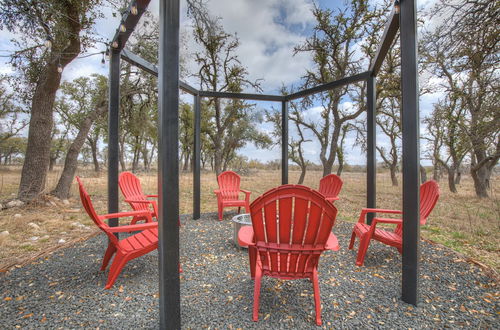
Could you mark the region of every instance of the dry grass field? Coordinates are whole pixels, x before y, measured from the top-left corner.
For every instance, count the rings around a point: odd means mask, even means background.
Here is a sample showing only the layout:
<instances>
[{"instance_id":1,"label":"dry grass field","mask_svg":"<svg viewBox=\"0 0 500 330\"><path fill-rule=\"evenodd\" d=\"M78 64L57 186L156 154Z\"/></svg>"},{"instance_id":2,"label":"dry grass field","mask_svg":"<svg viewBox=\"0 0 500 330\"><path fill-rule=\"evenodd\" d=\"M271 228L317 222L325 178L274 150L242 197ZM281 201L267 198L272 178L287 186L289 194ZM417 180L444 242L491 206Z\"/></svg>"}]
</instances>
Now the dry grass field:
<instances>
[{"instance_id":1,"label":"dry grass field","mask_svg":"<svg viewBox=\"0 0 500 330\"><path fill-rule=\"evenodd\" d=\"M422 229L422 237L443 244L498 271L500 267L500 194L499 177L494 177L492 183L491 196L488 200L475 198L471 177L464 176L457 195L448 191L445 180L440 182L442 195L427 224ZM77 193L76 182L72 188L72 197L68 203L50 198L33 205L11 208L0 211L0 232L8 231L9 235L0 237L0 269L19 263L40 253L65 243L61 239L67 242L90 235L97 230L81 207ZM345 183L340 195L341 199L335 204L339 211L338 221L355 222L366 200L365 173L344 173L342 177ZM107 181L105 172L98 174L91 171L83 170L78 173L82 178L99 212L105 213L107 205L106 196ZM242 189L252 190L252 199L280 183L280 171L252 171L250 175L242 177ZM389 175L385 173L379 173L377 179L378 198L377 205L384 208L401 208L401 187L392 187ZM0 202L15 198L20 178L20 168L0 168ZM202 212L216 212L216 199L212 191L217 187L215 175L207 172L202 174ZM181 213L192 213L192 173L181 174L181 186L180 209ZM138 175L142 182L145 192L151 194L156 191L156 173L143 173ZM305 185L316 188L322 173L309 171L306 177ZM55 171L48 178L47 187L54 187L59 172ZM290 183L297 182L299 172L290 172ZM129 210L128 204L121 202L121 210ZM348 242L342 242L342 248L347 248ZM33 226L28 223L35 223L39 228Z\"/></svg>"}]
</instances>

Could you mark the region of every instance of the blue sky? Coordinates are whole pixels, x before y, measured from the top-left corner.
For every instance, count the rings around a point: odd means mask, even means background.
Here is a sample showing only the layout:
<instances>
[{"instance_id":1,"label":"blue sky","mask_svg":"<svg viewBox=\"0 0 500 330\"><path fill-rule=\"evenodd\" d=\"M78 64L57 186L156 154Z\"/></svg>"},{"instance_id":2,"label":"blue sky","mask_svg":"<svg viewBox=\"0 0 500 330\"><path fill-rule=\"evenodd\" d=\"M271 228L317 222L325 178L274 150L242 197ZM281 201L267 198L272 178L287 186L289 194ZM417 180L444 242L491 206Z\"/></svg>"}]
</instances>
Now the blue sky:
<instances>
[{"instance_id":1,"label":"blue sky","mask_svg":"<svg viewBox=\"0 0 500 330\"><path fill-rule=\"evenodd\" d=\"M311 13L311 0L208 0L209 8L212 13L222 18L222 22L226 31L238 35L241 45L237 53L243 65L247 67L251 79L263 79L262 86L265 93L276 94L283 83L288 86L299 84L299 79L311 64L308 54L292 55L293 47L301 43L311 32L314 25L314 19ZM108 74L108 64L102 65L100 55L76 60L67 66L63 74L63 79L68 80L93 73ZM111 8L104 8L105 18L98 22L95 27L96 33L106 39L112 38L119 23L120 17L113 17ZM267 161L280 158L280 150L276 148L272 150L259 150L252 145L248 145L240 151L251 158ZM365 156L359 148L350 146L354 141L354 136L348 136L347 145L347 164L365 164ZM440 94L432 94L423 96L420 101L421 117L430 111ZM4 31L0 31L0 50L2 55L8 54L13 48L9 40L14 36ZM310 142L306 147L306 156L311 162L319 163L319 150L317 142ZM344 1L336 0L321 0L318 5L334 9L343 6ZM187 44L180 56L188 56L197 49L192 38L187 38ZM184 15L181 21L181 30L185 35L190 36L190 23ZM6 63L6 58L0 58L0 73L8 73L12 70ZM158 13L158 0L152 0L149 9L152 13ZM257 109L270 108L274 104L267 102L256 102ZM313 118L319 114L318 108L314 107L306 112ZM261 124L258 129L268 131L273 127L268 124ZM95 49L88 50L90 53L104 50L104 45L97 45ZM387 144L384 138L380 133L377 140L379 145ZM193 73L197 67L192 60L188 66ZM424 6L433 0L420 1L419 6ZM181 0L181 10L185 14L185 3ZM188 78L189 82L196 86L196 81ZM343 106L351 106L348 102Z\"/></svg>"}]
</instances>

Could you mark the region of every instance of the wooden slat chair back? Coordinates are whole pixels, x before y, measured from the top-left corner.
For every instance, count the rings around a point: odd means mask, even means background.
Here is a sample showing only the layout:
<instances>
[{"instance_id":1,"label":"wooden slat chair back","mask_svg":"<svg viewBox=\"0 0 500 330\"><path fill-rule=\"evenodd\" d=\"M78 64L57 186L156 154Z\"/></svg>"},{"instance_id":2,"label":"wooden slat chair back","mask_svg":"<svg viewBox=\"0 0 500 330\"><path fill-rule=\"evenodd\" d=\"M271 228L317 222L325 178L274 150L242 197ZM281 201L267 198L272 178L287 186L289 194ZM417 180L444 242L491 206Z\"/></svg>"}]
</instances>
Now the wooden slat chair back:
<instances>
[{"instance_id":1,"label":"wooden slat chair back","mask_svg":"<svg viewBox=\"0 0 500 330\"><path fill-rule=\"evenodd\" d=\"M81 180L79 177L75 177L79 185L79 192L82 204L85 210L89 216L93 221L108 237L110 241L114 244L118 244L118 238L108 229L110 228L96 212L91 201L90 196L85 189Z\"/></svg>"},{"instance_id":2,"label":"wooden slat chair back","mask_svg":"<svg viewBox=\"0 0 500 330\"><path fill-rule=\"evenodd\" d=\"M119 186L122 193L125 198L125 201L128 202L132 209L137 211L142 210L151 212L152 217L157 218L158 214L157 205L156 201L152 200L148 200L147 197L157 197L157 195L145 195L142 189L140 181L133 173L126 171L119 174ZM132 220L133 224L140 220L146 220L145 218L137 217Z\"/></svg>"},{"instance_id":3,"label":"wooden slat chair back","mask_svg":"<svg viewBox=\"0 0 500 330\"><path fill-rule=\"evenodd\" d=\"M439 187L436 181L431 180L424 183L420 186L420 225L425 225L429 216L436 204L439 198L440 192ZM395 231L394 229L395 234L402 237L402 223L397 225Z\"/></svg>"},{"instance_id":4,"label":"wooden slat chair back","mask_svg":"<svg viewBox=\"0 0 500 330\"><path fill-rule=\"evenodd\" d=\"M338 176L334 174L329 174L321 179L319 185L318 191L325 196L326 200L333 202L339 199L339 194L341 190L343 183L342 179Z\"/></svg>"},{"instance_id":5,"label":"wooden slat chair back","mask_svg":"<svg viewBox=\"0 0 500 330\"><path fill-rule=\"evenodd\" d=\"M251 192L240 188L240 184L241 180L239 175L232 171L226 171L222 173L217 177L219 188L213 192L217 195L218 208L218 212L219 220L223 220L223 209L226 207L238 207L238 214L242 208L240 207L245 207L246 212L249 212L250 208L249 206L250 202L249 201ZM243 201L238 198L241 191L245 194L245 198Z\"/></svg>"},{"instance_id":6,"label":"wooden slat chair back","mask_svg":"<svg viewBox=\"0 0 500 330\"><path fill-rule=\"evenodd\" d=\"M156 249L158 245L158 233L157 229L158 223L152 221L150 211L143 210L102 215L98 215L93 206L89 195L85 189L82 182L79 177L76 177L79 186L79 190L82 203L86 211L94 222L108 237L108 246L103 259L101 271L105 270L114 254L114 258L109 273L105 289L111 288L115 282L121 271L128 261L148 253ZM119 218L121 217L142 217L148 219L147 223L143 224L128 225L116 227L110 227L103 220L114 218ZM139 232L124 239L120 240L113 233L126 232L135 232Z\"/></svg>"},{"instance_id":7,"label":"wooden slat chair back","mask_svg":"<svg viewBox=\"0 0 500 330\"><path fill-rule=\"evenodd\" d=\"M239 175L234 172L230 171L225 171L218 176L218 183L222 199L223 200L237 200L239 196L240 188L240 184L241 180Z\"/></svg>"},{"instance_id":8,"label":"wooden slat chair back","mask_svg":"<svg viewBox=\"0 0 500 330\"><path fill-rule=\"evenodd\" d=\"M318 276L317 272L319 259L322 252L328 249L338 250L337 240L331 231L335 223L337 209L319 193L307 187L299 185L284 185L267 192L255 200L250 206L252 223L252 227L243 227L239 235L240 244L249 245L251 273L255 280L254 312L253 317L256 322L258 318L258 311L261 276L267 276L289 280L293 279L308 278L313 282L315 298L317 324L321 324L321 315Z\"/></svg>"},{"instance_id":9,"label":"wooden slat chair back","mask_svg":"<svg viewBox=\"0 0 500 330\"><path fill-rule=\"evenodd\" d=\"M376 209L366 208L362 210L360 217L353 230L349 247L351 250L354 246L355 238L359 236L360 240L356 263L359 267L363 265L366 253L371 239L376 240L390 246L396 247L401 254L402 248L403 240L402 236L403 226L403 219L375 217L372 221L371 226L365 223L367 213L370 213L403 214L398 210ZM420 186L420 225L425 225L430 214L438 201L440 194L439 186L436 181L431 181L426 182ZM375 227L379 223L396 224L394 231L389 231Z\"/></svg>"}]
</instances>

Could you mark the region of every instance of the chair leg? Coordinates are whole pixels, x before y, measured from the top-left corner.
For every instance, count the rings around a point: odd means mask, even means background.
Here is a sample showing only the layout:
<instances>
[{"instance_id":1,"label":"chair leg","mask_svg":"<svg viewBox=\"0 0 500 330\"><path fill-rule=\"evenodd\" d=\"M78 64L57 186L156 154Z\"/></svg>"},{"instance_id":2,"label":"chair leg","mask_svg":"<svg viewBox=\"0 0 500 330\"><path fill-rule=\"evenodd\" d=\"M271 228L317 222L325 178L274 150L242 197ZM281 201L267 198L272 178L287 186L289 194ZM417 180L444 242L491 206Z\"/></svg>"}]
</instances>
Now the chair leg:
<instances>
[{"instance_id":1,"label":"chair leg","mask_svg":"<svg viewBox=\"0 0 500 330\"><path fill-rule=\"evenodd\" d=\"M238 215L240 213L241 209L241 207L238 207Z\"/></svg>"},{"instance_id":2,"label":"chair leg","mask_svg":"<svg viewBox=\"0 0 500 330\"><path fill-rule=\"evenodd\" d=\"M219 204L218 207L218 213L219 221L222 221L223 219L223 208L222 204Z\"/></svg>"},{"instance_id":3,"label":"chair leg","mask_svg":"<svg viewBox=\"0 0 500 330\"><path fill-rule=\"evenodd\" d=\"M249 257L249 261L250 269L251 279L254 279L255 277L255 273L257 257L257 249L254 247L249 247L248 249Z\"/></svg>"},{"instance_id":4,"label":"chair leg","mask_svg":"<svg viewBox=\"0 0 500 330\"><path fill-rule=\"evenodd\" d=\"M316 323L319 327L320 326L322 325L321 314L321 303L320 296L319 283L317 269L313 269L313 276L312 280L313 284L314 296L315 303Z\"/></svg>"},{"instance_id":5,"label":"chair leg","mask_svg":"<svg viewBox=\"0 0 500 330\"><path fill-rule=\"evenodd\" d=\"M116 247L112 244L108 244L108 246L104 256L103 259L102 265L100 270L103 271L104 271L109 263L110 260L116 251Z\"/></svg>"},{"instance_id":6,"label":"chair leg","mask_svg":"<svg viewBox=\"0 0 500 330\"><path fill-rule=\"evenodd\" d=\"M353 230L351 237L350 243L349 246L350 251L354 246L356 235L355 231Z\"/></svg>"},{"instance_id":7,"label":"chair leg","mask_svg":"<svg viewBox=\"0 0 500 330\"><path fill-rule=\"evenodd\" d=\"M262 271L259 267L256 271L254 287L254 297L253 316L253 320L254 322L258 321L259 301L262 275Z\"/></svg>"},{"instance_id":8,"label":"chair leg","mask_svg":"<svg viewBox=\"0 0 500 330\"><path fill-rule=\"evenodd\" d=\"M246 203L245 205L245 209L246 213L250 213L250 210L249 203Z\"/></svg>"},{"instance_id":9,"label":"chair leg","mask_svg":"<svg viewBox=\"0 0 500 330\"><path fill-rule=\"evenodd\" d=\"M371 237L367 234L365 234L360 237L360 241L358 251L356 263L356 265L361 266L363 265L366 252L370 242Z\"/></svg>"},{"instance_id":10,"label":"chair leg","mask_svg":"<svg viewBox=\"0 0 500 330\"><path fill-rule=\"evenodd\" d=\"M120 273L122 269L128 261L128 260L127 256L122 254L123 253L118 252L115 257L111 266L108 277L108 280L106 284L105 289L109 289L112 287Z\"/></svg>"}]
</instances>

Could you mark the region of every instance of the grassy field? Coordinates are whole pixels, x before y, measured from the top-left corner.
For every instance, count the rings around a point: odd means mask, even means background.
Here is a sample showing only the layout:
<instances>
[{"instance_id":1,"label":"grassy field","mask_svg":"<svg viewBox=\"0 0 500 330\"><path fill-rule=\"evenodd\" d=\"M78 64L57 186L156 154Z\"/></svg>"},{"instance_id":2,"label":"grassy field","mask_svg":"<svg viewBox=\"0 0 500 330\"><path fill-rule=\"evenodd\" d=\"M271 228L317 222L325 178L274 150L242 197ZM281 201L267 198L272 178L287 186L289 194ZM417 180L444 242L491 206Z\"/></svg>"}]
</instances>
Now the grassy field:
<instances>
[{"instance_id":1,"label":"grassy field","mask_svg":"<svg viewBox=\"0 0 500 330\"><path fill-rule=\"evenodd\" d=\"M479 199L475 197L472 181L469 176L464 176L457 195L448 191L445 180L441 182L441 197L426 226L422 227L422 236L452 248L499 271L500 267L500 189L498 177L494 177L492 182L491 197L487 199ZM96 228L81 207L77 194L76 182L72 188L72 197L68 203L51 198L47 198L38 204L0 210L0 232L9 231L9 235L0 239L0 269L19 262L62 243L61 238L67 242L95 232ZM341 199L335 204L339 211L338 221L355 222L366 200L365 173L343 173L344 185L340 195ZM261 171L260 170L242 177L242 189L252 190L252 200L267 190L280 184L280 171ZM78 173L92 196L96 209L104 214L107 206L106 192L107 182L105 173L98 174L83 170ZM401 187L392 187L389 175L385 173L379 173L377 177L377 206L385 208L401 209ZM0 168L0 202L15 198L20 178L20 168ZM215 175L207 172L202 174L202 212L216 212L216 200L213 191L217 186ZM181 213L192 213L192 173L181 174L181 185L180 208ZM146 193L153 194L156 190L156 173L144 173L139 175ZM321 172L311 171L306 176L305 185L316 188L321 177ZM47 187L55 186L59 171L53 171L47 181ZM290 172L290 183L297 182L299 172ZM121 210L129 210L128 204L121 202ZM341 242L343 248L347 248L348 242ZM34 228L28 223L34 223L41 228Z\"/></svg>"}]
</instances>

